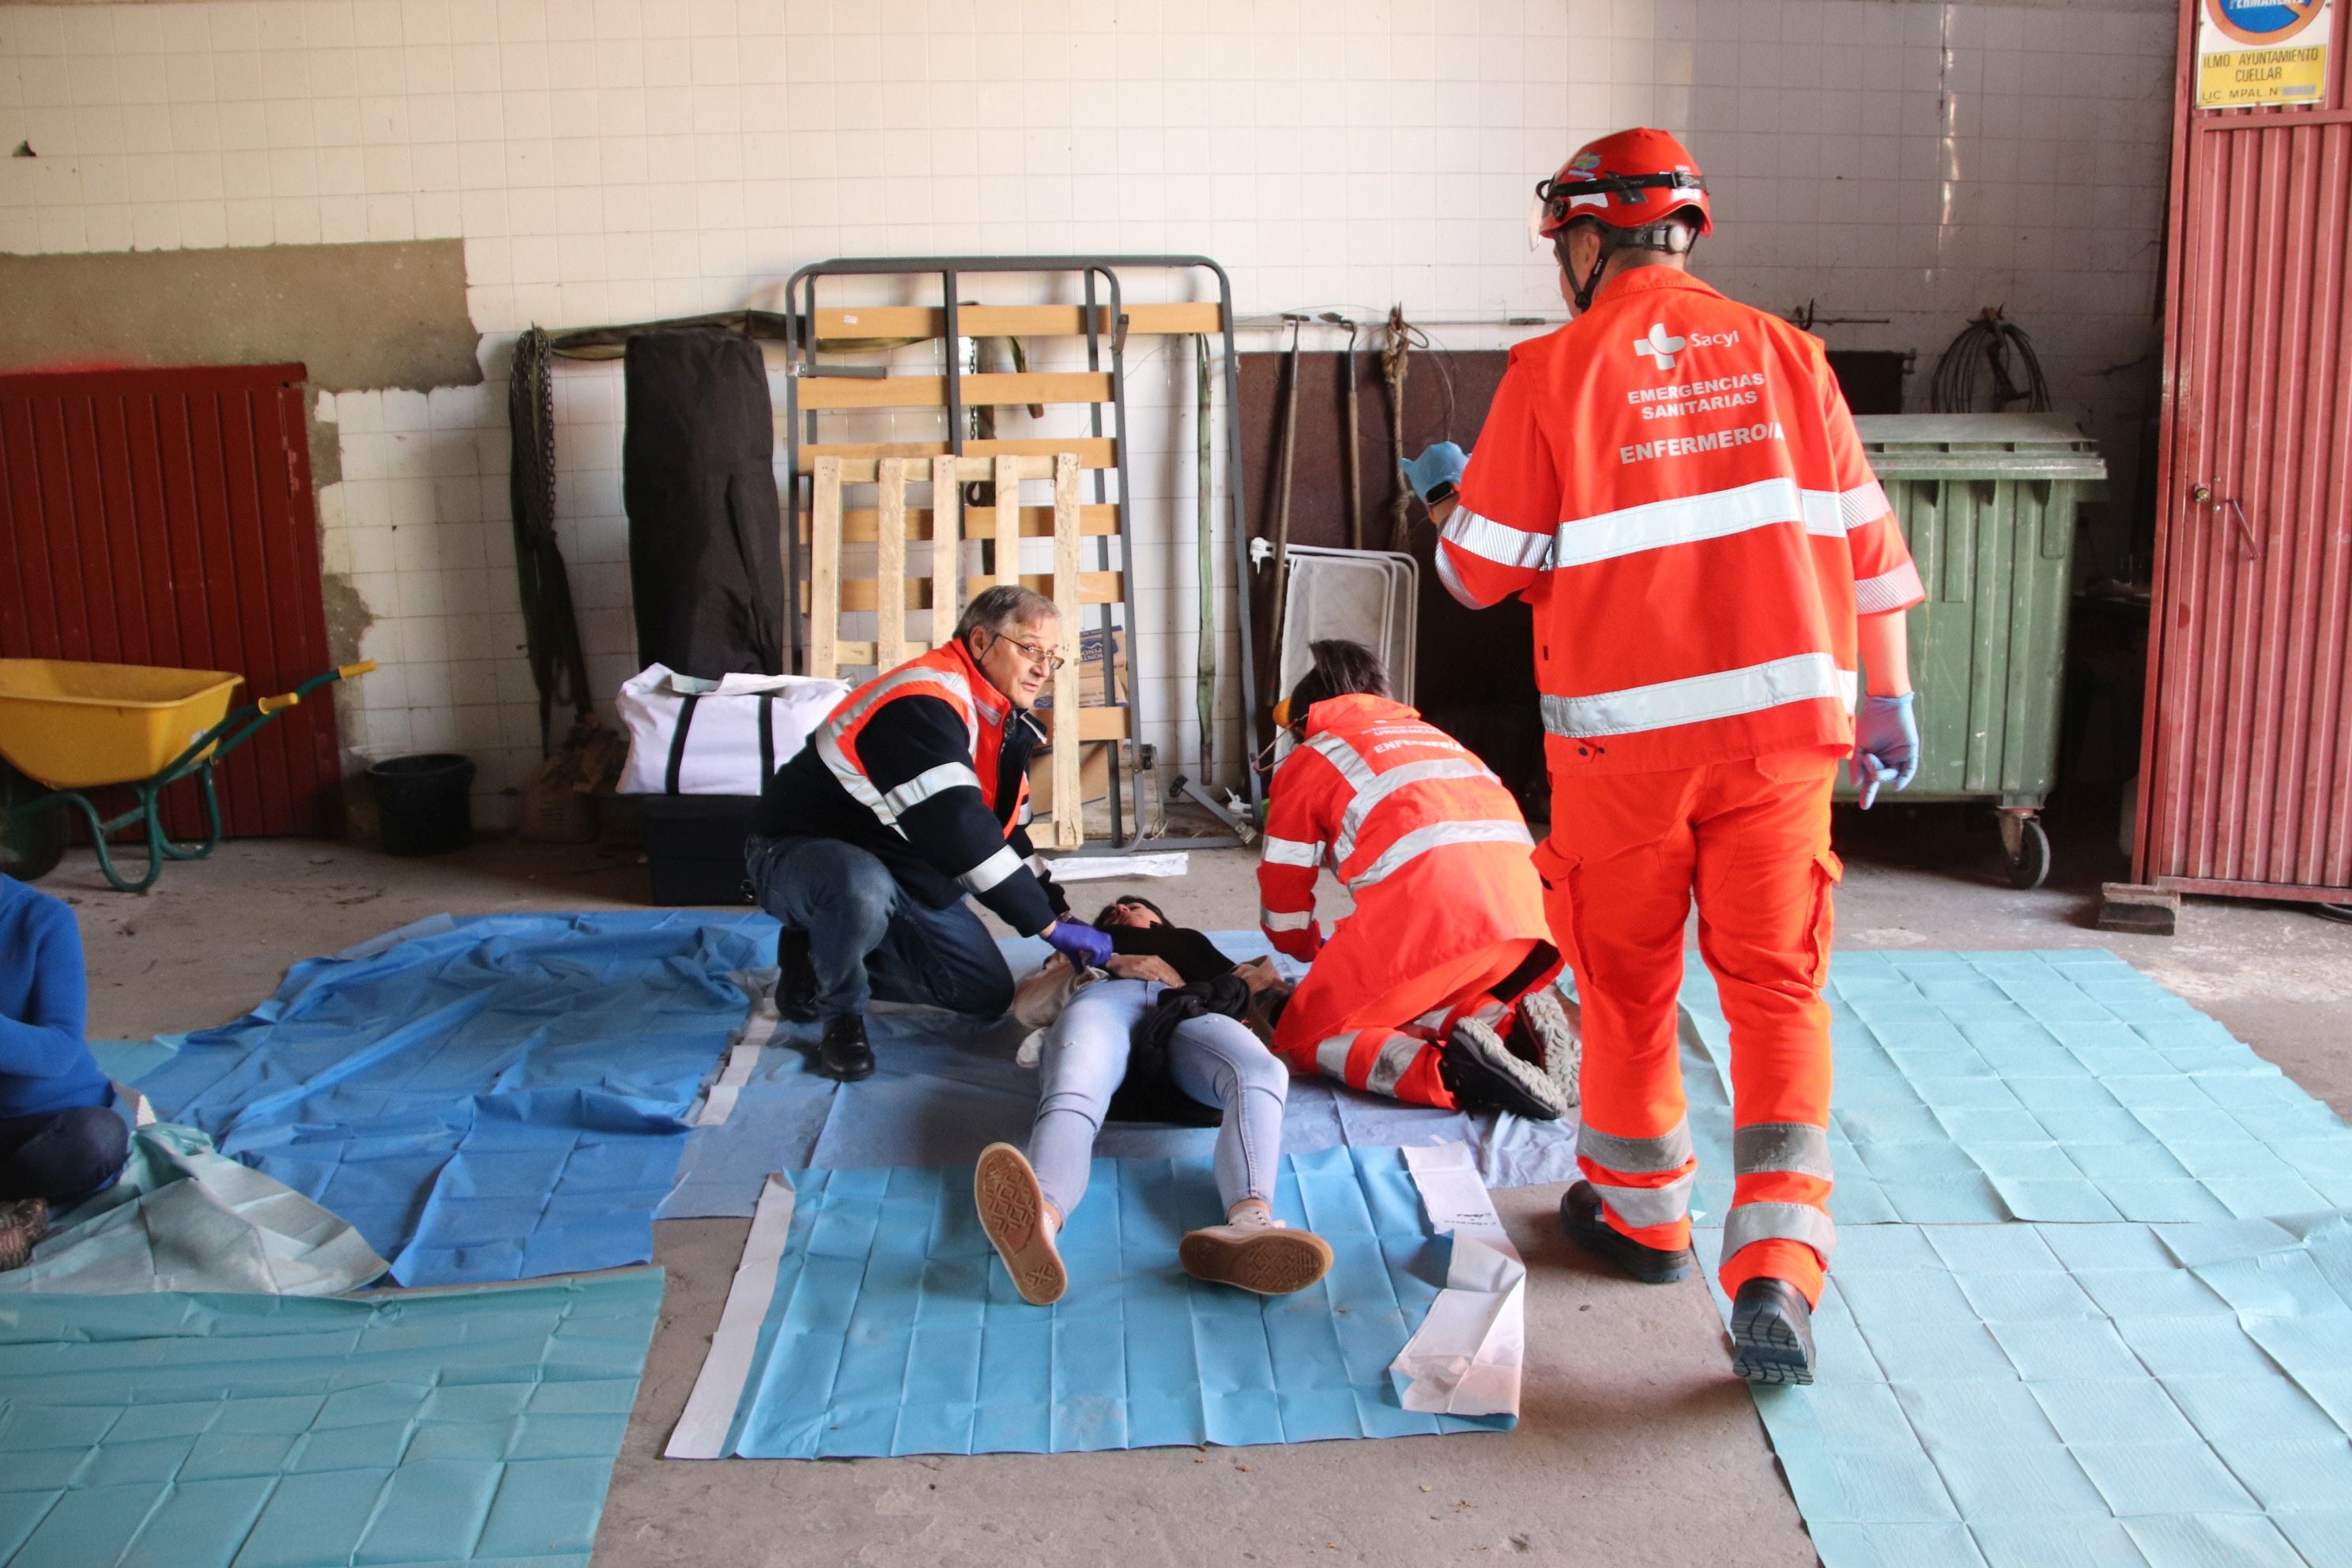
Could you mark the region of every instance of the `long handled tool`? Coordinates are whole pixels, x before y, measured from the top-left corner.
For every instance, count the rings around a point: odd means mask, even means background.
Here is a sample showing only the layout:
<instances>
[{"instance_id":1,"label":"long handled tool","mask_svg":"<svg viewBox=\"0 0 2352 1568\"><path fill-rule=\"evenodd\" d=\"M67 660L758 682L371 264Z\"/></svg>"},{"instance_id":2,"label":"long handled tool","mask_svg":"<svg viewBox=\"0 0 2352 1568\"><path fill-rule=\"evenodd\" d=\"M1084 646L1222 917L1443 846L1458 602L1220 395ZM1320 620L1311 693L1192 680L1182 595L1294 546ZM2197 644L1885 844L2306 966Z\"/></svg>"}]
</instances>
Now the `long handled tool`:
<instances>
[{"instance_id":1,"label":"long handled tool","mask_svg":"<svg viewBox=\"0 0 2352 1568\"><path fill-rule=\"evenodd\" d=\"M1305 317L1285 314L1294 331L1287 359L1286 384L1277 460L1277 484L1274 539L1274 563L1271 653L1268 707L1280 697L1282 643L1288 564L1288 538L1293 492L1301 370L1300 332Z\"/></svg>"},{"instance_id":2,"label":"long handled tool","mask_svg":"<svg viewBox=\"0 0 2352 1568\"><path fill-rule=\"evenodd\" d=\"M1349 340L1342 368L1345 383L1345 490L1349 547L1355 550L1364 549L1360 465L1360 405L1357 358L1358 323L1334 310L1323 314L1324 321L1346 327Z\"/></svg>"},{"instance_id":3,"label":"long handled tool","mask_svg":"<svg viewBox=\"0 0 2352 1568\"><path fill-rule=\"evenodd\" d=\"M1403 481L1401 466L1405 460L1403 427L1404 418L1404 394L1411 348L1409 331L1400 303L1393 306L1386 326L1381 361L1389 397L1391 447L1391 479L1393 489L1391 504L1391 550L1408 552L1412 545L1409 509L1410 490Z\"/></svg>"}]
</instances>

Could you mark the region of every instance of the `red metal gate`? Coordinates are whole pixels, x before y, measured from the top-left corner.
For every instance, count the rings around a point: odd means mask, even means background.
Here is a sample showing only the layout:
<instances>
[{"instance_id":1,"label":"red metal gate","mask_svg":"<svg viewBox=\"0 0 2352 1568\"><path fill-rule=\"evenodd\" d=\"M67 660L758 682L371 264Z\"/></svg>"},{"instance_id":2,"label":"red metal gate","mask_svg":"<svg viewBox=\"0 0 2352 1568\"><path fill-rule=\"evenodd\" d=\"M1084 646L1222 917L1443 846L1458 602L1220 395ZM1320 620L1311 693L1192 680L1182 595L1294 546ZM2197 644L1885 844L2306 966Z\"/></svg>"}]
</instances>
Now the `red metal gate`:
<instances>
[{"instance_id":1,"label":"red metal gate","mask_svg":"<svg viewBox=\"0 0 2352 1568\"><path fill-rule=\"evenodd\" d=\"M299 365L0 375L0 655L227 670L247 678L241 701L287 689L330 667ZM239 836L337 834L342 826L340 769L331 701L316 700L285 713L217 769L225 832ZM168 830L184 838L199 829L194 783L174 788L165 812Z\"/></svg>"},{"instance_id":2,"label":"red metal gate","mask_svg":"<svg viewBox=\"0 0 2352 1568\"><path fill-rule=\"evenodd\" d=\"M2352 110L2345 106L2346 5L2336 5L2325 98L2315 107L2196 110L2197 0L2184 0L2175 142L2153 637L2134 879L2187 892L2340 902L2352 892L2352 294L2347 226L2352 226Z\"/></svg>"}]
</instances>

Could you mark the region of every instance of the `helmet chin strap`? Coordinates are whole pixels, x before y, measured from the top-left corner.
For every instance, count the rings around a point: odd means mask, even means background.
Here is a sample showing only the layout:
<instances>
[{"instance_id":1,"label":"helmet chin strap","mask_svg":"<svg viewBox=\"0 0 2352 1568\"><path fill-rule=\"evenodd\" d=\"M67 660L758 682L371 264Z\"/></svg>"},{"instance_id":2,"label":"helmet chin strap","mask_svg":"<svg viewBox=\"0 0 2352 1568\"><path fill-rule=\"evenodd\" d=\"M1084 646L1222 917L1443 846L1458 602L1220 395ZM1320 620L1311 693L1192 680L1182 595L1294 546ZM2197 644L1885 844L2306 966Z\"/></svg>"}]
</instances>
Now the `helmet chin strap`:
<instances>
[{"instance_id":1,"label":"helmet chin strap","mask_svg":"<svg viewBox=\"0 0 2352 1568\"><path fill-rule=\"evenodd\" d=\"M1571 281L1572 295L1579 315L1588 310L1608 265L1619 250L1625 248L1654 249L1670 254L1688 254L1696 236L1688 225L1669 219L1634 229L1623 229L1591 222L1600 246L1594 262L1580 283L1576 283L1569 258L1568 229L1558 236L1556 255Z\"/></svg>"}]
</instances>

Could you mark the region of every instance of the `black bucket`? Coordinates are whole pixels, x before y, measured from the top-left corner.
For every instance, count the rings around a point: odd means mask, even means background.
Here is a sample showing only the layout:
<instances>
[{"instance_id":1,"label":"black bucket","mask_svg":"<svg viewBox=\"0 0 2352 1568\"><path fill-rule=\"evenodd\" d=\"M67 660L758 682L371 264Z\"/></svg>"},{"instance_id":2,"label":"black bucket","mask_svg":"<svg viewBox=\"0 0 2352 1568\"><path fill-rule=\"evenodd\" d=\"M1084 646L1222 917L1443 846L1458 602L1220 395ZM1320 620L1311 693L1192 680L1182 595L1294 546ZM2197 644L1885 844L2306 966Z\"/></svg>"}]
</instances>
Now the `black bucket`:
<instances>
[{"instance_id":1,"label":"black bucket","mask_svg":"<svg viewBox=\"0 0 2352 1568\"><path fill-rule=\"evenodd\" d=\"M377 799L383 850L394 856L416 857L453 852L471 845L470 789L477 772L473 760L459 754L434 753L391 758L373 763L368 771Z\"/></svg>"}]
</instances>

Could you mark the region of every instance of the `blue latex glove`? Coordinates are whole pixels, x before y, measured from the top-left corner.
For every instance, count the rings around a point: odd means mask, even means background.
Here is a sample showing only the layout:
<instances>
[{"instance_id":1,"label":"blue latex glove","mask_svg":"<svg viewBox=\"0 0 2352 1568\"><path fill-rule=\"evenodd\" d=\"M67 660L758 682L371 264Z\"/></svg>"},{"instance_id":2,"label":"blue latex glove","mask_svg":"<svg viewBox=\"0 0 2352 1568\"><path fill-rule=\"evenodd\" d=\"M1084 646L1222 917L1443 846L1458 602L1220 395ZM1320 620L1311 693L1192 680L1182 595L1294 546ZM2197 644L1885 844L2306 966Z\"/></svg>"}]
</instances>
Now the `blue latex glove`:
<instances>
[{"instance_id":1,"label":"blue latex glove","mask_svg":"<svg viewBox=\"0 0 2352 1568\"><path fill-rule=\"evenodd\" d=\"M1857 717L1855 749L1849 766L1864 810L1871 808L1882 784L1900 793L1912 781L1917 769L1919 739L1913 692L1896 696L1867 696Z\"/></svg>"},{"instance_id":2,"label":"blue latex glove","mask_svg":"<svg viewBox=\"0 0 2352 1568\"><path fill-rule=\"evenodd\" d=\"M1091 925L1065 918L1058 921L1043 934L1049 946L1069 958L1073 963L1097 969L1104 967L1114 951L1111 938L1104 931Z\"/></svg>"},{"instance_id":3,"label":"blue latex glove","mask_svg":"<svg viewBox=\"0 0 2352 1568\"><path fill-rule=\"evenodd\" d=\"M1399 465L1414 492L1425 501L1441 484L1458 484L1466 468L1469 455L1459 446L1450 441L1444 441L1429 447L1417 458L1408 462L1401 461Z\"/></svg>"}]
</instances>

